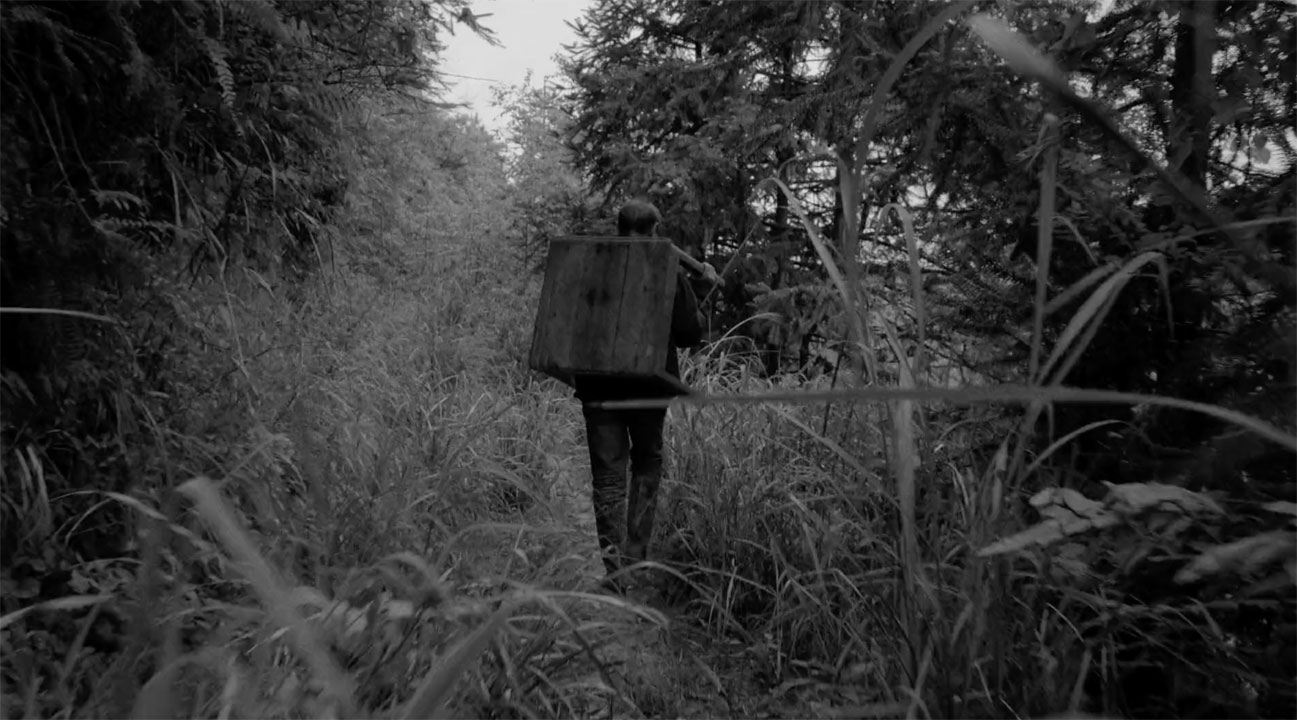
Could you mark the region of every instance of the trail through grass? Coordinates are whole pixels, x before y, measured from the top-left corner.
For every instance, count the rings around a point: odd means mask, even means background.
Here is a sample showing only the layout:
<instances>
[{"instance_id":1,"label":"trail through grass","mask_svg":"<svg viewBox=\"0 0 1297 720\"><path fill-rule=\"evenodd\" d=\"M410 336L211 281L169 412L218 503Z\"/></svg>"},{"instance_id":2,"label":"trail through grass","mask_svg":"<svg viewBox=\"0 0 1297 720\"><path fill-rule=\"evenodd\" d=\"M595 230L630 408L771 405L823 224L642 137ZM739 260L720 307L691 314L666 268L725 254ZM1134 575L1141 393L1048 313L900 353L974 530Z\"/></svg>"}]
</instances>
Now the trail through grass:
<instances>
[{"instance_id":1,"label":"trail through grass","mask_svg":"<svg viewBox=\"0 0 1297 720\"><path fill-rule=\"evenodd\" d=\"M660 592L641 586L624 599L648 615L640 616L617 600L602 602L578 598L563 602L565 612L576 624L589 629L584 638L593 653L568 671L568 681L589 691L572 704L577 717L672 717L681 718L748 717L753 715L754 683L743 643L719 641L689 613L685 603L672 603ZM524 512L512 558L525 563L540 563L538 582L553 590L577 593L595 593L604 571L597 544L586 449L580 440L568 439L549 456L546 472L550 479L550 497ZM521 540L528 533L538 538L531 543Z\"/></svg>"},{"instance_id":2,"label":"trail through grass","mask_svg":"<svg viewBox=\"0 0 1297 720\"><path fill-rule=\"evenodd\" d=\"M19 653L0 700L0 716L373 717L1020 717L1145 705L1144 653L1173 662L1184 701L1246 709L1269 681L1276 706L1292 696L1287 648L1219 631L1219 621L1273 607L1249 632L1262 639L1290 632L1294 507L1290 500L1245 504L1158 482L1078 483L1060 457L1083 428L1037 452L1026 449L1036 423L998 404L1002 400L1139 402L1204 411L1291 449L1291 434L1223 407L1051 386L939 388L919 355L908 365L900 337L908 320L861 307L841 334L880 341L858 351L853 372L770 375L734 332L683 360L686 381L702 392L744 400L678 405L670 410L649 592L604 594L580 406L569 389L525 367L539 281L517 256L502 180L485 163L461 177L442 178L435 192L395 192L405 181L387 166L357 175L336 263L308 282L281 282L244 267L163 286L177 330L167 416L150 422L149 478L124 492L104 492L78 517L66 508L80 493L46 493L43 459L33 452L21 467L14 517L33 518L32 546L57 541L52 517L68 518L66 537L110 508L131 516L133 549L93 561L65 560L67 588L26 590L49 601L8 609L0 624ZM1129 273L1149 263L1140 255L1097 285L1059 341L1034 353L1041 373L1070 366ZM1211 604L1176 586L1237 571L1248 583L1220 585ZM30 562L11 589L50 574ZM924 297L916 290L913 322L922 338ZM426 143L411 142L387 151L416 158Z\"/></svg>"},{"instance_id":3,"label":"trail through grass","mask_svg":"<svg viewBox=\"0 0 1297 720\"><path fill-rule=\"evenodd\" d=\"M335 363L355 370L325 394L335 398L356 391L367 405L390 393L395 411L339 413L359 447L385 459L377 470L393 479L379 494L391 501L378 516L406 515L413 526L403 533L462 596L469 598L530 598L483 672L484 684L477 696L486 714L511 714L510 703L543 716L604 717L723 717L752 715L755 699L749 647L711 633L692 608L640 593L624 599L598 590L603 570L596 539L588 459L579 405L569 388L530 373L524 366L539 280L516 270L501 217L483 211L483 200L468 194L458 212L412 218L381 267L392 267L376 281L363 279L350 290L372 300L347 337L347 359ZM423 227L440 222L435 254L409 245ZM660 521L655 544L664 549L672 528ZM678 479L667 477L661 499L664 506ZM328 417L303 420L304 424L333 424ZM357 383L362 378L382 379L375 387ZM419 469L402 473L403 457ZM683 423L683 413L673 410L671 423ZM497 672L510 680L485 680ZM333 319L321 327L347 326Z\"/></svg>"}]
</instances>

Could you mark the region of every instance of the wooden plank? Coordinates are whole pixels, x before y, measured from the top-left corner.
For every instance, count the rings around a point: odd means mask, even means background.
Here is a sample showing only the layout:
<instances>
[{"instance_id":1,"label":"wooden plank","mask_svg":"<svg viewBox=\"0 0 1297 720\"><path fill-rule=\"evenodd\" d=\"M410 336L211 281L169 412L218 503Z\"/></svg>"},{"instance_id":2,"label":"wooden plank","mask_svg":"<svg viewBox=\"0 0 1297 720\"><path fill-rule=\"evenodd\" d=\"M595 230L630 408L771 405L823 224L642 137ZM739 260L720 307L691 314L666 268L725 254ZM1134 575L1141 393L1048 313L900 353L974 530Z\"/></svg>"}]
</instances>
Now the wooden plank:
<instances>
[{"instance_id":1,"label":"wooden plank","mask_svg":"<svg viewBox=\"0 0 1297 720\"><path fill-rule=\"evenodd\" d=\"M632 376L653 376L665 367L669 341L670 315L674 294L665 292L665 277L669 275L674 278L675 265L671 258L669 241L661 240L655 243L639 243L629 248L626 278L622 288L623 296L622 310L615 343L620 353L612 365Z\"/></svg>"},{"instance_id":2,"label":"wooden plank","mask_svg":"<svg viewBox=\"0 0 1297 720\"><path fill-rule=\"evenodd\" d=\"M578 278L572 274L581 266L572 262L572 254L579 248L565 238L556 238L550 243L546 264L546 272L539 301L531 351L529 355L529 365L535 369L552 374L568 364L569 336L571 329L565 318L571 303L570 295L578 289Z\"/></svg>"},{"instance_id":3,"label":"wooden plank","mask_svg":"<svg viewBox=\"0 0 1297 720\"><path fill-rule=\"evenodd\" d=\"M666 394L690 394L690 388L681 381L666 372L667 353L674 352L670 344L670 334L677 278L679 267L677 259L678 249L668 241L664 245L655 247L646 262L646 266L655 268L655 274L646 279L646 293L658 299L656 321L643 327L644 336L643 343L657 349L651 361L651 366L646 368L657 379L660 390Z\"/></svg>"},{"instance_id":4,"label":"wooden plank","mask_svg":"<svg viewBox=\"0 0 1297 720\"><path fill-rule=\"evenodd\" d=\"M548 366L555 371L564 371L572 369L574 364L573 349L574 335L577 329L572 322L572 315L586 281L585 277L587 245L569 238L556 240L552 245L552 257L547 266L547 284L552 286L551 294L545 320L547 328L546 347Z\"/></svg>"},{"instance_id":5,"label":"wooden plank","mask_svg":"<svg viewBox=\"0 0 1297 720\"><path fill-rule=\"evenodd\" d=\"M589 274L596 259L590 256L595 249L590 242L579 238L556 238L551 241L546 264L546 272L534 330L530 361L532 367L570 383L570 371L582 364L582 358L573 355L580 326L575 323L583 302L582 294L591 291Z\"/></svg>"},{"instance_id":6,"label":"wooden plank","mask_svg":"<svg viewBox=\"0 0 1297 720\"><path fill-rule=\"evenodd\" d=\"M570 261L576 264L579 277L562 321L571 329L568 363L563 368L578 373L596 372L606 368L607 347L611 339L608 335L608 324L615 320L616 308L609 306L613 303L612 283L618 282L624 273L624 259L608 241L592 240L574 241L578 248Z\"/></svg>"},{"instance_id":7,"label":"wooden plank","mask_svg":"<svg viewBox=\"0 0 1297 720\"><path fill-rule=\"evenodd\" d=\"M550 351L550 334L547 321L547 314L552 303L553 289L550 279L550 262L554 256L554 247L552 241L547 248L546 271L543 280L533 328L532 341L528 356L528 364L531 369L542 371L546 371L548 367Z\"/></svg>"},{"instance_id":8,"label":"wooden plank","mask_svg":"<svg viewBox=\"0 0 1297 720\"><path fill-rule=\"evenodd\" d=\"M546 272L545 289L548 299L540 325L543 332L543 364L546 371L553 372L566 365L570 340L566 335L570 330L561 316L566 310L570 301L563 295L575 286L576 279L567 275L574 266L569 257L575 248L569 243L557 239L551 243Z\"/></svg>"},{"instance_id":9,"label":"wooden plank","mask_svg":"<svg viewBox=\"0 0 1297 720\"><path fill-rule=\"evenodd\" d=\"M671 316L674 302L678 262L675 249L669 240L661 239L656 242L643 244L633 250L629 265L635 272L628 271L626 286L627 300L623 307L622 320L631 320L619 326L618 345L628 352L620 361L620 367L626 367L636 378L650 380L660 394L688 394L689 388L666 372L667 354L673 351L670 345Z\"/></svg>"},{"instance_id":10,"label":"wooden plank","mask_svg":"<svg viewBox=\"0 0 1297 720\"><path fill-rule=\"evenodd\" d=\"M570 362L566 369L579 373L604 372L617 369L610 364L615 352L615 329L621 308L621 293L617 291L624 285L626 270L626 244L606 241L582 243L581 259L583 279L567 320L573 329Z\"/></svg>"},{"instance_id":11,"label":"wooden plank","mask_svg":"<svg viewBox=\"0 0 1297 720\"><path fill-rule=\"evenodd\" d=\"M622 286L617 289L620 296L621 308L617 323L613 328L616 356L608 368L630 375L640 371L638 355L642 352L640 330L648 320L644 315L644 282L646 271L644 265L646 243L626 244L625 250L627 258L626 271Z\"/></svg>"},{"instance_id":12,"label":"wooden plank","mask_svg":"<svg viewBox=\"0 0 1297 720\"><path fill-rule=\"evenodd\" d=\"M676 282L679 266L674 257L675 248L668 240L666 245L655 250L656 255L651 259L653 267L660 269L649 285L648 291L659 298L658 304L661 309L654 324L646 328L645 342L656 348L660 348L653 360L653 371L660 376L665 376L667 354L674 351L670 343L670 335L674 305Z\"/></svg>"}]
</instances>

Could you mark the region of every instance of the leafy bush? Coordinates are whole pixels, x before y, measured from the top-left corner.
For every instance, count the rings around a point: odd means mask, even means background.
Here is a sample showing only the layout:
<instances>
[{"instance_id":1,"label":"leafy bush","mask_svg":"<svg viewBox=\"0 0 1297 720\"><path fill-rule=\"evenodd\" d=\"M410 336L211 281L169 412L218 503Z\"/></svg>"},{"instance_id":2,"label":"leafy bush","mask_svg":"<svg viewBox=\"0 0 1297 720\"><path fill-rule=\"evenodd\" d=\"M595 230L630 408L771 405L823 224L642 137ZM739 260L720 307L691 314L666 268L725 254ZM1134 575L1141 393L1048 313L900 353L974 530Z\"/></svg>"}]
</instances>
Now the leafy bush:
<instances>
[{"instance_id":1,"label":"leafy bush","mask_svg":"<svg viewBox=\"0 0 1297 720\"><path fill-rule=\"evenodd\" d=\"M712 350L693 376L705 388L756 395L729 409L717 399L676 427L678 494L671 511L673 555L704 618L765 650L772 681L862 713L1027 714L1083 709L1131 715L1292 714L1293 687L1283 655L1292 642L1259 640L1255 627L1291 628L1292 580L1277 559L1291 548L1291 534L1273 517L1256 537L1256 507L1286 508L1293 495L1291 139L1271 111L1293 100L1291 79L1268 72L1268 61L1290 56L1268 39L1293 36L1292 17L1273 6L1119 4L1103 15L1085 7L1022 5L1008 12L1022 36L987 18L959 24L960 6L914 4L902 9L852 5L640 5L607 2L587 13L569 71L577 158L601 191L660 198L675 223L705 227L726 217L752 218L709 239L733 282L714 307L727 351L735 335L749 335L761 363ZM1222 513L1168 509L1150 526L1141 512L1108 513L1095 540L1003 557L977 555L981 548L1018 549L1016 530L1038 519L1030 499L1051 488L1070 497L1211 497ZM1249 89L1201 58L1252 51ZM1271 573L1245 584L1197 575L1224 564ZM1206 100L1246 95L1265 107L1240 117ZM919 407L914 401L1023 403L1026 409ZM761 394L778 403L833 403L826 409L760 407ZM1047 91L1039 95L997 66L999 58ZM1135 74L1160 94L1128 93ZM1063 71L1079 76L1087 95L1075 91ZM752 33L755 16L779 18ZM1041 532L1063 534L1050 514Z\"/></svg>"},{"instance_id":2,"label":"leafy bush","mask_svg":"<svg viewBox=\"0 0 1297 720\"><path fill-rule=\"evenodd\" d=\"M503 286L508 270L485 260L495 250L460 239L501 236L509 219L493 212L503 189L500 155L480 128L451 119L416 94L437 80L431 59L451 21L476 25L463 2L436 3L7 3L0 11L3 63L3 320L4 324L3 597L0 601L4 715L346 715L399 708L420 717L457 696L455 707L497 707L495 699L456 682L503 628L499 592L457 592L447 575L474 575L443 548L486 504L487 457L503 455L480 441L501 404L478 402L517 378L507 364L481 357L461 321L485 322L492 309L438 289L436 280L458 266ZM493 661L508 665L511 648L561 640L555 624L508 627ZM424 195L395 198L380 181L397 157L422 178ZM550 407L536 401L517 422L537 423ZM538 691L516 686L513 705L526 706ZM409 120L373 120L372 112L394 110ZM395 232L372 231L395 218Z\"/></svg>"}]
</instances>

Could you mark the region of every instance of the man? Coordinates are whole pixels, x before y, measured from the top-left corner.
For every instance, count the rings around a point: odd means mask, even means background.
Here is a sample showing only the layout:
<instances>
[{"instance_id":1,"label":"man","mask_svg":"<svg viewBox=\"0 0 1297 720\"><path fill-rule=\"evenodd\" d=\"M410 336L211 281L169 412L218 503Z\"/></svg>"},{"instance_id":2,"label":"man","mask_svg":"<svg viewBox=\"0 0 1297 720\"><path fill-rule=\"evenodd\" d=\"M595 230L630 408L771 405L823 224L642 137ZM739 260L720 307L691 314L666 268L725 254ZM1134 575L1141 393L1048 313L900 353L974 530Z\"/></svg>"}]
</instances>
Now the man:
<instances>
[{"instance_id":1,"label":"man","mask_svg":"<svg viewBox=\"0 0 1297 720\"><path fill-rule=\"evenodd\" d=\"M627 584L617 574L624 566L645 560L652 533L657 493L663 470L663 431L666 408L606 409L595 404L604 401L662 397L662 389L628 379L602 378L581 378L576 381L576 397L582 401L593 480L593 501L598 539L607 575L603 586L620 592ZM678 273L673 308L666 371L678 379L680 374L676 348L695 346L701 342L703 321L699 314L697 299L683 272ZM654 237L662 216L654 205L634 199L622 206L618 218L618 235L625 237ZM706 265L706 276L714 281L715 271ZM628 464L630 472L629 503L626 484Z\"/></svg>"}]
</instances>

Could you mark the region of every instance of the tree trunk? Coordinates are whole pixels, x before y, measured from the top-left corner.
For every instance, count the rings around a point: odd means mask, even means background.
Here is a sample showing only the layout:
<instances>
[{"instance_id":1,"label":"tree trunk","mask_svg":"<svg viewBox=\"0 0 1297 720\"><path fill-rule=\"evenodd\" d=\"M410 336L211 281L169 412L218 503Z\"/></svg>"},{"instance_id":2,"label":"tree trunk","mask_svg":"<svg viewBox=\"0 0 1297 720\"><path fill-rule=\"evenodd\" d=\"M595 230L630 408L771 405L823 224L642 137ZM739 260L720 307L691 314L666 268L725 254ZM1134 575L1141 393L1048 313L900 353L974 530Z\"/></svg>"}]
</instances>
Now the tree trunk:
<instances>
[{"instance_id":1,"label":"tree trunk","mask_svg":"<svg viewBox=\"0 0 1297 720\"><path fill-rule=\"evenodd\" d=\"M1172 108L1167 139L1167 154L1171 167L1177 167L1191 181L1206 188L1210 158L1210 127L1213 115L1212 107L1215 91L1211 62L1216 47L1215 22L1217 0L1181 0L1178 4L1179 20L1176 31L1174 64L1171 79L1170 95Z\"/></svg>"}]
</instances>

